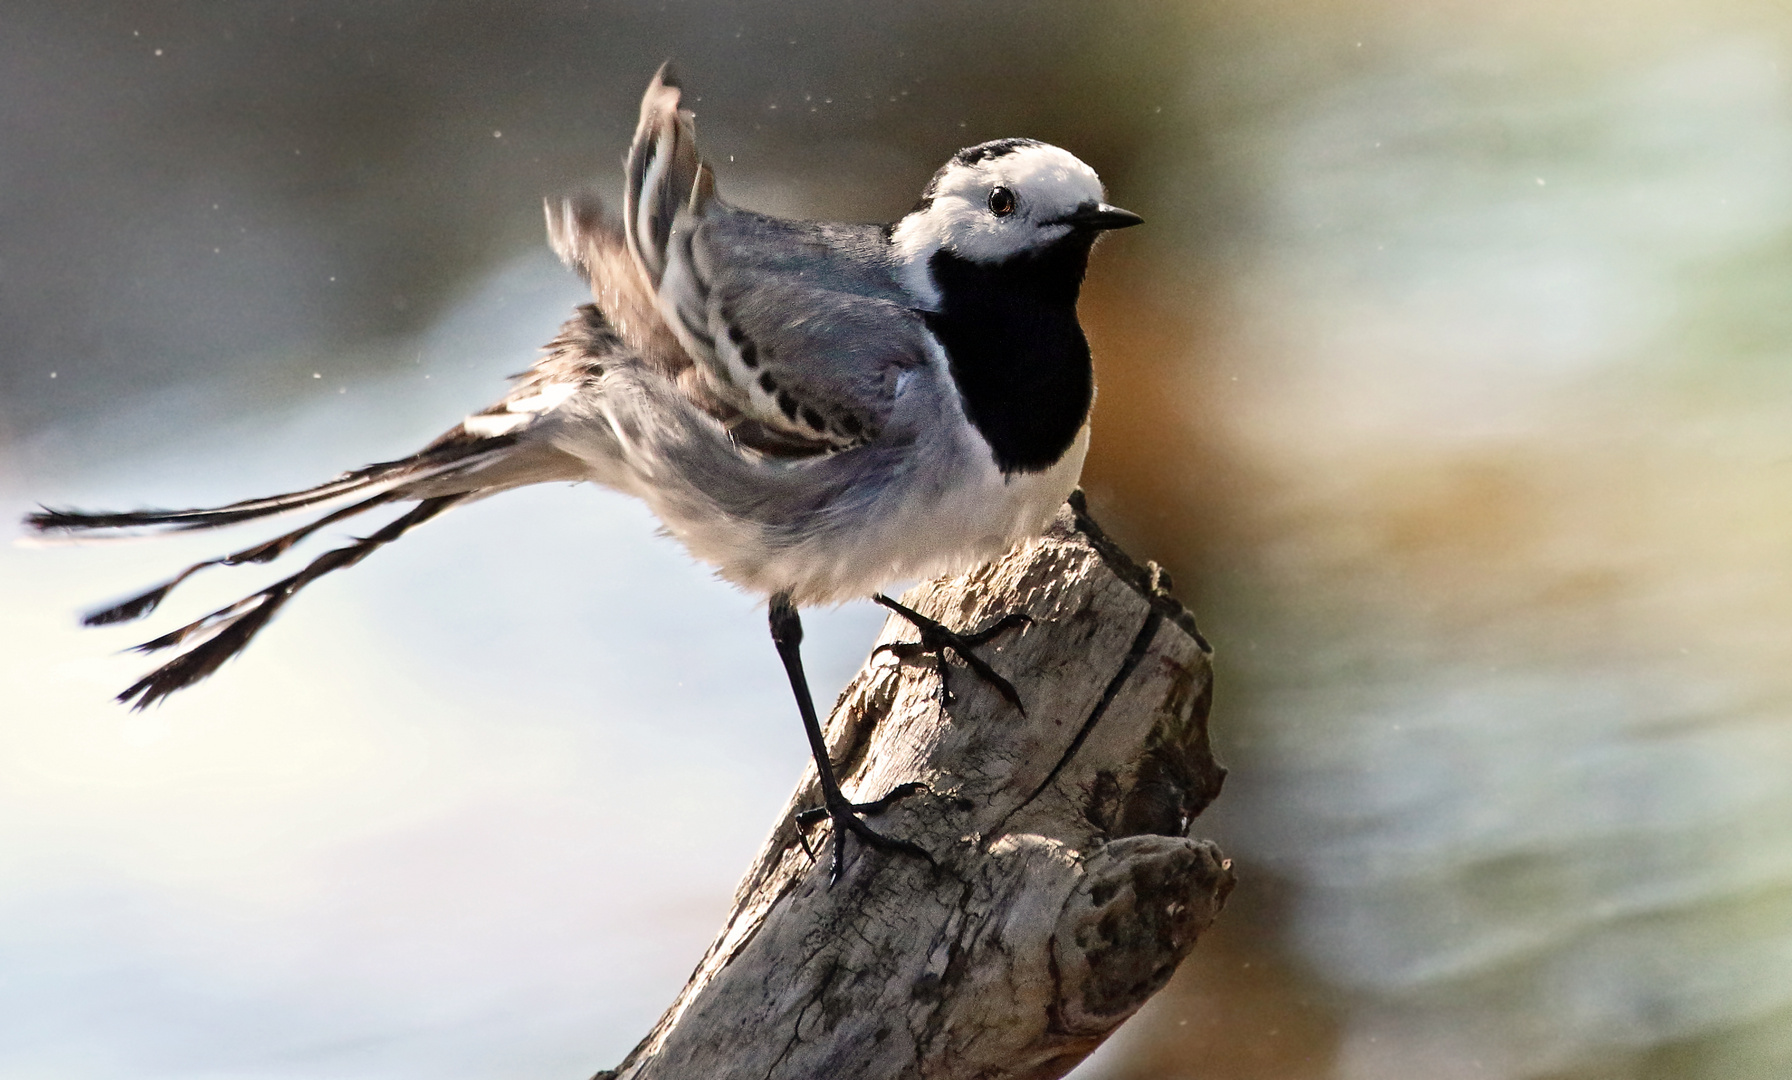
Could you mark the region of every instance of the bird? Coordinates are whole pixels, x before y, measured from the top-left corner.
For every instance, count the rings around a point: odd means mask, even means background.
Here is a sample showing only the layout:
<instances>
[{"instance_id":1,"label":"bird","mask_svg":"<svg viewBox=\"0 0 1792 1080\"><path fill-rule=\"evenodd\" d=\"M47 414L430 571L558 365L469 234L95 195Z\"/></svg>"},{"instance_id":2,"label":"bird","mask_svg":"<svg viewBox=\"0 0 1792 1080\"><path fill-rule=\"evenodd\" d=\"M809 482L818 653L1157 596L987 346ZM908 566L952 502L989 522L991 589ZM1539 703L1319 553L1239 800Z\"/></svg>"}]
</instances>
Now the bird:
<instances>
[{"instance_id":1,"label":"bird","mask_svg":"<svg viewBox=\"0 0 1792 1080\"><path fill-rule=\"evenodd\" d=\"M832 882L842 876L848 833L869 846L933 860L919 845L872 829L864 819L925 788L912 782L864 804L845 797L828 754L802 664L800 608L870 597L917 626L922 641L894 647L903 656L955 653L1020 709L1013 686L975 655L976 647L1027 622L1016 613L979 632L955 632L883 595L892 583L967 569L1041 533L1077 484L1089 442L1094 367L1075 309L1093 244L1104 233L1142 223L1140 216L1109 204L1097 172L1067 151L1031 138L1003 138L958 150L930 179L913 209L888 225L777 219L726 202L697 147L694 116L668 63L651 78L627 155L620 221L593 195L545 204L550 246L593 290L502 400L464 419L415 454L354 469L307 489L201 509L98 512L40 507L25 526L43 536L207 530L303 510L319 514L295 530L189 567L148 591L85 616L88 626L148 617L180 582L209 567L269 563L323 528L377 508L405 507L377 530L320 554L294 574L136 648L177 654L117 696L139 710L215 673L309 583L359 561L448 509L510 489L545 482L592 482L640 498L690 554L742 589L766 596L770 633L796 699L818 775L822 804L799 815L799 826L833 820Z\"/></svg>"}]
</instances>

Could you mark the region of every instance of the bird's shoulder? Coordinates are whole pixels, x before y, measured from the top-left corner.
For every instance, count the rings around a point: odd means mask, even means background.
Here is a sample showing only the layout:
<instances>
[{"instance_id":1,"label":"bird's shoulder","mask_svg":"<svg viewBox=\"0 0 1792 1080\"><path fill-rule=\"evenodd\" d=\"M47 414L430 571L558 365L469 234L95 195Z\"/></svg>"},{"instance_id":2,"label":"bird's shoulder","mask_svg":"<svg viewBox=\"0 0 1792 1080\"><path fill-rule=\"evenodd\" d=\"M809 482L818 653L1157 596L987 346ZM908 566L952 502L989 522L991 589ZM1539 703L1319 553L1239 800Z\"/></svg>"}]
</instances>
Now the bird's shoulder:
<instances>
[{"instance_id":1,"label":"bird's shoulder","mask_svg":"<svg viewBox=\"0 0 1792 1080\"><path fill-rule=\"evenodd\" d=\"M879 224L826 222L779 218L718 203L714 212L706 216L697 233L698 252L720 271L738 274L759 274L811 282L831 290L907 304L911 298L901 283L887 226Z\"/></svg>"}]
</instances>

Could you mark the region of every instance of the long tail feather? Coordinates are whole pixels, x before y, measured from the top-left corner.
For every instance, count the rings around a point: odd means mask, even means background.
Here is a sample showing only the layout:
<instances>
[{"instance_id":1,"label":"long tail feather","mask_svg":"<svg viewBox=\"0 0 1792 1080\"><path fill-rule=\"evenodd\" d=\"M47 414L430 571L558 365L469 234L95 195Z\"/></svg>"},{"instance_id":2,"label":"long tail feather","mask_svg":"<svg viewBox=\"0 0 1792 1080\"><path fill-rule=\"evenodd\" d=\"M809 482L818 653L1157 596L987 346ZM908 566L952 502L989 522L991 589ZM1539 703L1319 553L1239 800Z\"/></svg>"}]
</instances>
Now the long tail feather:
<instances>
[{"instance_id":1,"label":"long tail feather","mask_svg":"<svg viewBox=\"0 0 1792 1080\"><path fill-rule=\"evenodd\" d=\"M137 711L212 674L226 661L238 654L289 600L308 584L331 572L357 564L374 551L467 497L465 493L427 498L373 534L317 556L306 568L252 595L174 631L137 646L135 650L147 653L180 646L196 638L202 639L189 650L140 679L117 697Z\"/></svg>"},{"instance_id":2,"label":"long tail feather","mask_svg":"<svg viewBox=\"0 0 1792 1080\"><path fill-rule=\"evenodd\" d=\"M424 450L404 459L373 464L344 473L329 482L294 492L236 502L219 507L176 510L155 509L124 512L91 512L45 508L24 518L24 525L40 533L73 533L153 527L175 532L217 528L330 502L353 495L385 489L472 468L492 452L508 446L514 439L502 436L475 438L458 428Z\"/></svg>"},{"instance_id":3,"label":"long tail feather","mask_svg":"<svg viewBox=\"0 0 1792 1080\"><path fill-rule=\"evenodd\" d=\"M152 613L173 589L200 570L213 566L231 566L271 562L297 543L324 527L394 500L392 492L382 493L324 515L300 528L232 553L190 565L168 581L112 606L92 612L83 617L83 625L98 626L136 620Z\"/></svg>"},{"instance_id":4,"label":"long tail feather","mask_svg":"<svg viewBox=\"0 0 1792 1080\"><path fill-rule=\"evenodd\" d=\"M208 567L269 563L324 527L387 504L417 503L373 534L321 554L295 574L174 631L138 645L140 651L185 650L123 691L118 700L140 709L206 677L239 652L296 593L321 576L352 565L453 505L529 484L589 479L589 464L559 448L535 428L603 375L605 362L628 348L595 308L585 308L567 323L543 360L522 376L506 398L471 416L410 457L366 466L300 491L201 509L88 512L45 508L26 519L26 525L38 533L79 535L141 529L162 533L216 528L308 508L317 516L301 526L222 556L194 563L155 587L85 615L84 624L96 627L149 616L184 581Z\"/></svg>"}]
</instances>

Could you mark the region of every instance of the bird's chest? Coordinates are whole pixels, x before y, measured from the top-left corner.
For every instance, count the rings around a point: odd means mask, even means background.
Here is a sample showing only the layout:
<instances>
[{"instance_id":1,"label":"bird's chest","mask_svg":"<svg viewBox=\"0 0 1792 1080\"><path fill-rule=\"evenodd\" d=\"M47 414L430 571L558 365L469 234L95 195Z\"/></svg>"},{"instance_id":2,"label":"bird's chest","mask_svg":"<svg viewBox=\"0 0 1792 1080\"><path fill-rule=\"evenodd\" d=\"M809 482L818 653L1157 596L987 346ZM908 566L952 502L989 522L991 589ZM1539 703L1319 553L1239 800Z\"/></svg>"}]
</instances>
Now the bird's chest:
<instances>
[{"instance_id":1,"label":"bird's chest","mask_svg":"<svg viewBox=\"0 0 1792 1080\"><path fill-rule=\"evenodd\" d=\"M929 325L944 347L967 417L989 445L1003 474L1032 473L1048 469L1063 456L1084 424L1094 394L1089 348L1073 316L1023 305L991 305L929 317Z\"/></svg>"},{"instance_id":2,"label":"bird's chest","mask_svg":"<svg viewBox=\"0 0 1792 1080\"><path fill-rule=\"evenodd\" d=\"M1087 418L1094 392L1090 350L1075 316L1075 280L1068 289L1043 289L1023 276L1003 274L1003 269L939 263L933 268L940 283L940 309L927 315L928 326L942 344L967 418L989 445L1003 475L1034 473L1050 469L1069 450Z\"/></svg>"}]
</instances>

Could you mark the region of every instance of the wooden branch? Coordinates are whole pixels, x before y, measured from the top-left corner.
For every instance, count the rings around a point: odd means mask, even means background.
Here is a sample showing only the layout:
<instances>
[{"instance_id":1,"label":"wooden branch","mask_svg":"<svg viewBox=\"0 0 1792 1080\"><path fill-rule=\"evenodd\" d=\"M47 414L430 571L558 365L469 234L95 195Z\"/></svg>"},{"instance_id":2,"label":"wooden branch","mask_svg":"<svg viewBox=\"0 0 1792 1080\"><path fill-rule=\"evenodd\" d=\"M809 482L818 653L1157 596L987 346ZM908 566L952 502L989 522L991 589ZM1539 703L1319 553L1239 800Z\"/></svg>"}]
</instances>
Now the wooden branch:
<instances>
[{"instance_id":1,"label":"wooden branch","mask_svg":"<svg viewBox=\"0 0 1792 1080\"><path fill-rule=\"evenodd\" d=\"M813 861L799 840L792 814L819 801L811 768L739 889L731 916L675 1003L622 1065L597 1079L813 1078L983 1080L1062 1077L1163 985L1222 907L1233 880L1228 863L1211 842L1186 839L1187 824L1217 795L1225 772L1212 761L1206 729L1212 670L1192 617L1164 590L1161 572L1133 564L1088 518L1078 492L1046 536L964 576L917 586L903 602L957 630L980 628L1017 609L1034 621L981 650L1021 691L1025 717L955 660L945 675L953 698L944 704L940 668L876 653L839 698L827 724L829 742L849 798L869 800L910 779L930 788L869 821L881 831L921 843L939 865L850 843L846 874L830 888L825 848L831 823L812 829ZM892 616L880 641L914 641L912 627Z\"/></svg>"}]
</instances>

